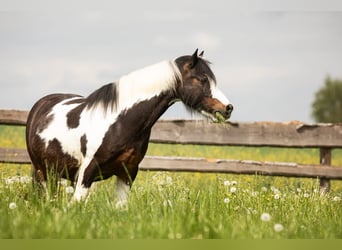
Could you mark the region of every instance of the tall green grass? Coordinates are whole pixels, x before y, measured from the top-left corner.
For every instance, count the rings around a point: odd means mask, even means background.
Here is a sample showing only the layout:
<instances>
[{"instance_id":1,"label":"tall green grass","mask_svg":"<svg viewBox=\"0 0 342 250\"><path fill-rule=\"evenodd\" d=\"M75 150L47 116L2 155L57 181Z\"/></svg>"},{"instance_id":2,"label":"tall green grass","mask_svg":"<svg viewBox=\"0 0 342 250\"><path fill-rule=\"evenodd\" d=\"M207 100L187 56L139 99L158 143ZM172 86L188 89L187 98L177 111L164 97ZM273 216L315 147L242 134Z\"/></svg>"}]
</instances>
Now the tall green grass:
<instances>
[{"instance_id":1,"label":"tall green grass","mask_svg":"<svg viewBox=\"0 0 342 250\"><path fill-rule=\"evenodd\" d=\"M60 185L58 194L40 197L30 183L20 179L11 183L5 179L0 182L0 199L1 203L0 214L0 238L167 238L171 239L182 238L197 238L259 239L270 238L342 238L341 215L341 191L323 195L319 194L317 181L306 181L302 182L289 178L250 176L241 176L206 174L142 172L134 185L127 209L115 209L113 181L105 181L100 184L95 194L91 196L86 204L82 203L68 206L68 200L72 194L67 192L67 186ZM265 214L270 216L264 222L262 218Z\"/></svg>"},{"instance_id":2,"label":"tall green grass","mask_svg":"<svg viewBox=\"0 0 342 250\"><path fill-rule=\"evenodd\" d=\"M50 190L57 188L59 192L39 195L36 188L32 186L30 178L30 165L0 164L0 238L129 238L165 238L169 239L188 238L200 239L205 238L249 239L282 238L342 238L342 181L333 181L331 192L322 195L319 191L319 180L311 179L220 174L151 172L140 172L133 186L127 209L115 209L115 179L103 181L98 184L96 190L90 196L87 203L67 205L73 191L68 182L61 182L58 187L51 187ZM147 153L155 155L170 155L215 158L223 158L297 162L306 163L318 163L319 156L317 149L289 149L199 146L169 145L151 144ZM25 147L24 128L0 126L0 147ZM333 156L334 164L341 166L341 151L336 150Z\"/></svg>"}]
</instances>

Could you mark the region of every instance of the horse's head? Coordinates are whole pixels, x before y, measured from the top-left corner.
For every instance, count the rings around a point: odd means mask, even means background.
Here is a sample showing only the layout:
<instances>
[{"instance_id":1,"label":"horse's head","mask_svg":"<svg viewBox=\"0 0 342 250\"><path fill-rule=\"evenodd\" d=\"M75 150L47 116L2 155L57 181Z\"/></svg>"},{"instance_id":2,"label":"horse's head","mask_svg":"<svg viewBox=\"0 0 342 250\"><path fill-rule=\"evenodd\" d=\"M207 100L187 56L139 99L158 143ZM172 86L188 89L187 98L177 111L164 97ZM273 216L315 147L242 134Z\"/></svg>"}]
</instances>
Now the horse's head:
<instances>
[{"instance_id":1,"label":"horse's head","mask_svg":"<svg viewBox=\"0 0 342 250\"><path fill-rule=\"evenodd\" d=\"M233 110L233 106L220 90L217 88L215 75L214 75L209 66L209 62L202 58L203 52L198 55L198 50L191 56L183 56L176 59L175 62L181 73L181 80L176 90L177 97L180 98L183 103L190 108L199 112L205 116L210 118L215 121L221 121L229 119Z\"/></svg>"}]
</instances>

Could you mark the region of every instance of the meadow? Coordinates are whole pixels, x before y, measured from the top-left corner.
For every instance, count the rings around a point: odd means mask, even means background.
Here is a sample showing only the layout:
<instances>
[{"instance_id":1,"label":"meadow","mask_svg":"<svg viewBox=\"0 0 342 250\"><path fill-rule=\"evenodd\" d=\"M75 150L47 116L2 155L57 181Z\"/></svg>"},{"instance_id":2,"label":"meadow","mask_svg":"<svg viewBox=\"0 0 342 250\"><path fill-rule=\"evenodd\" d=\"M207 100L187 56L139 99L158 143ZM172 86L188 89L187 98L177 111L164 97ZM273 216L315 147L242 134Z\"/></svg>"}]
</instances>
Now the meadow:
<instances>
[{"instance_id":1,"label":"meadow","mask_svg":"<svg viewBox=\"0 0 342 250\"><path fill-rule=\"evenodd\" d=\"M82 203L68 206L68 202L74 190L67 181L61 181L57 187L49 187L50 190L58 189L57 193L51 192L47 195L40 196L30 182L30 165L0 164L0 238L50 238L141 239L206 239L210 238L239 239L309 239L318 238L323 239L342 238L342 181L332 181L332 190L322 195L319 191L319 180L315 179L272 177L256 175L240 175L192 173L158 172L140 171L133 186L128 206L123 209L115 209L114 186L115 178L100 182L86 204ZM284 149L263 147L259 148L150 144L148 155L165 155L255 160L266 161L283 161L310 164L318 164L320 152L316 149ZM24 127L0 126L0 147L14 147L25 148ZM333 150L333 165L342 166L342 150Z\"/></svg>"}]
</instances>

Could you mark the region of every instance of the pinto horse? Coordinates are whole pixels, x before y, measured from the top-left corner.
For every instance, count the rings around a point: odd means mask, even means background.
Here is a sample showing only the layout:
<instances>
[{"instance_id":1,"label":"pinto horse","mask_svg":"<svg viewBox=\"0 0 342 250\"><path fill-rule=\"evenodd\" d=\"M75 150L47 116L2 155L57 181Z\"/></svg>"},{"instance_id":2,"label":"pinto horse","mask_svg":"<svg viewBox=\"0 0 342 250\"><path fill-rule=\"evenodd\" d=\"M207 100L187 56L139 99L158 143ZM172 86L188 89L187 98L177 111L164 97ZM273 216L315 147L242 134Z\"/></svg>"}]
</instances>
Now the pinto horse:
<instances>
[{"instance_id":1,"label":"pinto horse","mask_svg":"<svg viewBox=\"0 0 342 250\"><path fill-rule=\"evenodd\" d=\"M60 178L66 178L76 185L71 202L85 200L93 182L109 178L113 175L117 176L116 188L117 200L117 207L126 204L131 186L137 174L139 165L146 153L152 127L161 115L176 101L181 101L190 109L199 112L215 121L219 117L225 120L230 118L233 106L217 87L215 76L209 66L209 62L202 58L203 52L199 55L197 49L194 54L180 57L170 61L164 61L135 71L121 77L118 81L103 86L96 90L87 97L74 94L52 94L44 97L35 103L30 112L27 120L26 137L27 147L33 166L32 170L33 180L45 188L49 172L53 171Z\"/></svg>"}]
</instances>

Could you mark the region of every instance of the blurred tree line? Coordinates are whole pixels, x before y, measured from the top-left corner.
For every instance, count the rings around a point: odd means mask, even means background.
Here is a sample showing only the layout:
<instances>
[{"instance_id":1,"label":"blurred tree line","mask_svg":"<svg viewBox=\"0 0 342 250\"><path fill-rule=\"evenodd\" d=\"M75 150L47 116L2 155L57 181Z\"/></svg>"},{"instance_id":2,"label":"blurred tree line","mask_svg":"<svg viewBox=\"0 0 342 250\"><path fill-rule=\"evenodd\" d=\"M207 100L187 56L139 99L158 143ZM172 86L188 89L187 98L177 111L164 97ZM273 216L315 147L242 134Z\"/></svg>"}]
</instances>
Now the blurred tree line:
<instances>
[{"instance_id":1,"label":"blurred tree line","mask_svg":"<svg viewBox=\"0 0 342 250\"><path fill-rule=\"evenodd\" d=\"M338 79L332 79L329 77L327 77L324 86L318 90L315 94L314 100L312 104L312 115L313 119L317 122L332 123L342 123L342 80Z\"/></svg>"}]
</instances>

